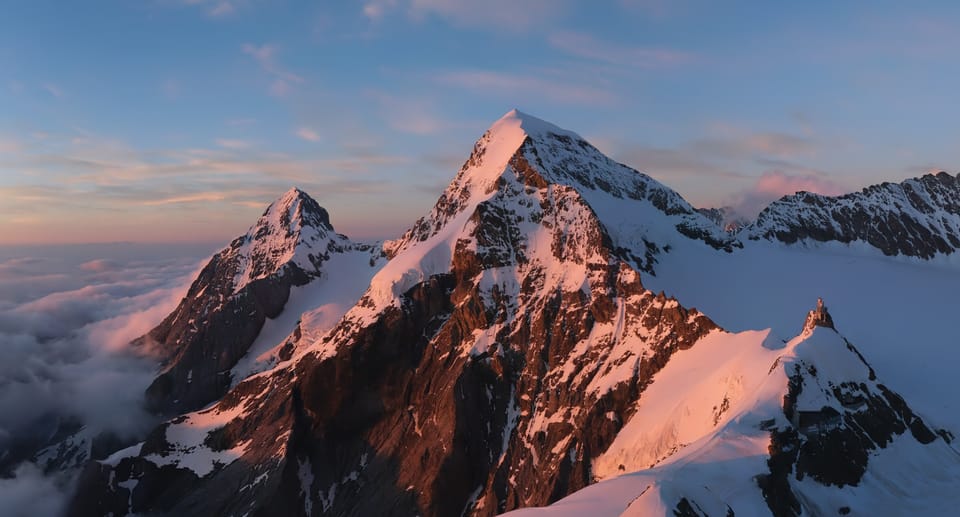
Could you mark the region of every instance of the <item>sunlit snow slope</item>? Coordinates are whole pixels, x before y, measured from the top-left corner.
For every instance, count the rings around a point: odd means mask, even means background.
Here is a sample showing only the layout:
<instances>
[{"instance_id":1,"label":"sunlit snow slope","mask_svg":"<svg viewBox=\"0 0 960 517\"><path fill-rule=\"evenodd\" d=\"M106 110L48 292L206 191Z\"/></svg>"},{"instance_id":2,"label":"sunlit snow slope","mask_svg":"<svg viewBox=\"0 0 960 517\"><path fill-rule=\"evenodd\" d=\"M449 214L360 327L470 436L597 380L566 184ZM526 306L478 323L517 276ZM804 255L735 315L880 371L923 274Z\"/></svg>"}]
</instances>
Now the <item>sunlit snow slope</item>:
<instances>
[{"instance_id":1,"label":"sunlit snow slope","mask_svg":"<svg viewBox=\"0 0 960 517\"><path fill-rule=\"evenodd\" d=\"M951 514L960 502L960 494L953 488L960 474L960 455L948 442L948 435L928 426L896 393L886 386L856 348L813 311L802 333L784 344L765 333L717 334L682 352L659 373L638 404L638 411L606 452L594 462L595 472L602 481L543 509L523 510L510 514L520 516L553 515L632 516L665 515L888 515ZM679 450L659 463L655 456Z\"/></svg>"}]
</instances>

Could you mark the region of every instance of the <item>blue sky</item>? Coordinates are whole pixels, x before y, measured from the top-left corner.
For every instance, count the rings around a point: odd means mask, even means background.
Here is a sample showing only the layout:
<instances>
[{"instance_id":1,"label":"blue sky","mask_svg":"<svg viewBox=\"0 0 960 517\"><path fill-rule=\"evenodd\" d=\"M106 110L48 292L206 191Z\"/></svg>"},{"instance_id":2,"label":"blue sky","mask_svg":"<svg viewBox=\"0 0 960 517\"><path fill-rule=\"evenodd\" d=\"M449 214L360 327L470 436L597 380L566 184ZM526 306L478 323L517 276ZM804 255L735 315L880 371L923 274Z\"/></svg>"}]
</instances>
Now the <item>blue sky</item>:
<instances>
[{"instance_id":1,"label":"blue sky","mask_svg":"<svg viewBox=\"0 0 960 517\"><path fill-rule=\"evenodd\" d=\"M954 125L960 118L956 94L960 85L960 6L953 3L893 2L699 2L657 0L553 1L378 0L343 2L228 0L166 0L78 2L6 0L0 22L0 244L124 241L225 241L250 225L268 202L296 184L329 209L337 230L359 238L392 237L426 212L468 154L476 137L513 106L579 133L614 158L656 177L699 206L734 204L749 212L776 195L800 189L839 193L882 181L897 181L937 169L956 172L960 157Z\"/></svg>"}]
</instances>

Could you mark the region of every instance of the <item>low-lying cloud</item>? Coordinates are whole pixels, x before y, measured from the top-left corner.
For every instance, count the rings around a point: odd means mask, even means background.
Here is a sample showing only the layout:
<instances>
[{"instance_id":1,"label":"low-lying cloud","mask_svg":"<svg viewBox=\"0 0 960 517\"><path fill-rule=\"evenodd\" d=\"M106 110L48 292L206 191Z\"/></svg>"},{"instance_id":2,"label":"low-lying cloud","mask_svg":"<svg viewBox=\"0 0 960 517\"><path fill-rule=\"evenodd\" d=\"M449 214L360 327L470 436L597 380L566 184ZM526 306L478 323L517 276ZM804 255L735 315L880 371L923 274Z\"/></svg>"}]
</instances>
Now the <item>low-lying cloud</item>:
<instances>
[{"instance_id":1,"label":"low-lying cloud","mask_svg":"<svg viewBox=\"0 0 960 517\"><path fill-rule=\"evenodd\" d=\"M156 362L145 353L130 346L131 341L149 330L177 305L205 254L197 248L165 249L131 246L36 248L27 251L0 250L0 289L0 434L0 468L24 451L24 444L55 430L60 421L81 421L93 434L106 430L126 439L140 438L155 422L142 408L142 393L156 373ZM24 462L12 471L0 472L0 515L53 515L64 501L70 485L69 475L45 476L37 466Z\"/></svg>"}]
</instances>

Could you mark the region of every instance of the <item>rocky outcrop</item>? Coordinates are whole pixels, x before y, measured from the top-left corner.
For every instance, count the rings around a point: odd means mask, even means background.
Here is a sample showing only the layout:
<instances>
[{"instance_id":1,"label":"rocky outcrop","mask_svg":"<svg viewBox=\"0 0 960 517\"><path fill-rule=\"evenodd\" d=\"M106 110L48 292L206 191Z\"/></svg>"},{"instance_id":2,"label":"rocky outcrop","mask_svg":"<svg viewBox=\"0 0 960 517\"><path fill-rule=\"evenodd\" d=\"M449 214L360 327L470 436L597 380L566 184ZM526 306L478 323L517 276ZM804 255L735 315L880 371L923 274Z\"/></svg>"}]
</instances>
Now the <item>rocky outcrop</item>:
<instances>
[{"instance_id":1,"label":"rocky outcrop","mask_svg":"<svg viewBox=\"0 0 960 517\"><path fill-rule=\"evenodd\" d=\"M833 487L855 486L860 485L872 458L895 441L913 441L926 446L940 438L907 404L903 398L878 381L875 371L851 343L837 334L832 321L822 301L818 299L817 308L808 313L803 335L810 336L816 331L825 333L827 338L811 345L821 347L845 346L836 359L841 365L853 364L858 368L843 368L849 378L839 378L836 374L837 364L818 364L812 357L830 357L821 351L796 360L787 367L789 373L786 393L783 398L782 411L790 425L772 429L769 450L769 473L756 478L770 511L775 517L803 515L805 506L803 490L794 485L809 477L817 484ZM833 375L822 372L828 368L834 368ZM941 434L941 438L949 443L949 435ZM846 513L840 508L836 508L840 514Z\"/></svg>"},{"instance_id":2,"label":"rocky outcrop","mask_svg":"<svg viewBox=\"0 0 960 517\"><path fill-rule=\"evenodd\" d=\"M822 298L818 298L815 309L809 311L805 320L802 333L807 334L811 333L815 327L823 327L835 330L833 320L826 307L823 302Z\"/></svg>"},{"instance_id":3,"label":"rocky outcrop","mask_svg":"<svg viewBox=\"0 0 960 517\"><path fill-rule=\"evenodd\" d=\"M884 183L866 188L859 192L833 197L803 192L781 198L762 211L755 222L738 234L742 239L779 241L788 244L803 242L838 242L843 243L862 242L878 249L885 255L900 255L929 259L939 254L951 254L960 248L960 183L958 177L942 172L908 180L898 184Z\"/></svg>"}]
</instances>

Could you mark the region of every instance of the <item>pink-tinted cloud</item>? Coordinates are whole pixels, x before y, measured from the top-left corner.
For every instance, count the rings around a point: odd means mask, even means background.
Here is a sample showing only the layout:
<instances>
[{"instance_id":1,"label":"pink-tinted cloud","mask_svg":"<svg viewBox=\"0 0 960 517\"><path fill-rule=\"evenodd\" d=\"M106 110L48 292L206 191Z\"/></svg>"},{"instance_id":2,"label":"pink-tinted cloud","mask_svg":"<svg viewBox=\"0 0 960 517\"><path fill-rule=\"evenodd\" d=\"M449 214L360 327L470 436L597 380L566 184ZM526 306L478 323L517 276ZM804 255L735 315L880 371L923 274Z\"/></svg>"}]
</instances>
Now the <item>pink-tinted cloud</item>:
<instances>
[{"instance_id":1,"label":"pink-tinted cloud","mask_svg":"<svg viewBox=\"0 0 960 517\"><path fill-rule=\"evenodd\" d=\"M144 201L143 204L147 206L155 206L175 204L198 203L205 203L222 201L227 199L227 195L222 193L213 192L195 194L161 198L152 200Z\"/></svg>"},{"instance_id":2,"label":"pink-tinted cloud","mask_svg":"<svg viewBox=\"0 0 960 517\"><path fill-rule=\"evenodd\" d=\"M322 139L321 135L315 130L309 127L301 127L296 130L296 135L303 140L311 142L317 142Z\"/></svg>"},{"instance_id":3,"label":"pink-tinted cloud","mask_svg":"<svg viewBox=\"0 0 960 517\"><path fill-rule=\"evenodd\" d=\"M116 270L120 267L119 263L113 260L107 259L93 259L95 260L87 261L79 266L83 271L92 272L104 272Z\"/></svg>"},{"instance_id":4,"label":"pink-tinted cloud","mask_svg":"<svg viewBox=\"0 0 960 517\"><path fill-rule=\"evenodd\" d=\"M730 205L736 214L748 218L754 218L770 203L786 195L790 195L802 191L831 196L839 195L849 191L843 185L822 174L809 173L803 174L788 174L781 171L768 171L761 175L753 185L732 197Z\"/></svg>"},{"instance_id":5,"label":"pink-tinted cloud","mask_svg":"<svg viewBox=\"0 0 960 517\"><path fill-rule=\"evenodd\" d=\"M397 0L372 0L367 2L363 6L363 14L372 21L376 22L381 20L386 14L397 6Z\"/></svg>"}]
</instances>

